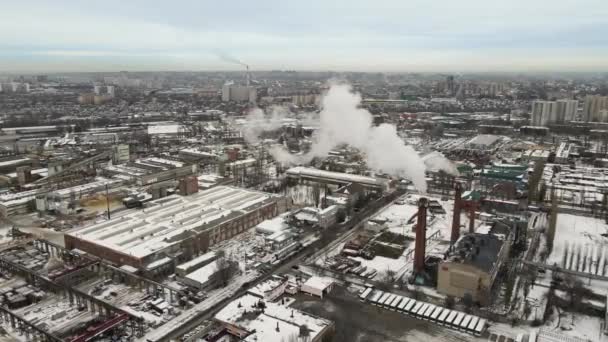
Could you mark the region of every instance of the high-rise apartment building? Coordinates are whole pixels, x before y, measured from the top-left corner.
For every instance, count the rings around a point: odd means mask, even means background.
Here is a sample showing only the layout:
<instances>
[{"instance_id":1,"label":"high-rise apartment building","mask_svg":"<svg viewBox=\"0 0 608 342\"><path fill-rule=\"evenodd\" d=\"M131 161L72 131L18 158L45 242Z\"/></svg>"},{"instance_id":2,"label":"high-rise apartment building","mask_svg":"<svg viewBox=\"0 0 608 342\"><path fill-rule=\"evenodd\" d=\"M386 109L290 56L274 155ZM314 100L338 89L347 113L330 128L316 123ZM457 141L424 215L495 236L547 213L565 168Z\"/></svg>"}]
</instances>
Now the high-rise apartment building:
<instances>
[{"instance_id":1,"label":"high-rise apartment building","mask_svg":"<svg viewBox=\"0 0 608 342\"><path fill-rule=\"evenodd\" d=\"M582 120L589 122L601 122L602 120L600 115L602 110L608 109L608 96L593 95L589 95L585 97L582 115Z\"/></svg>"},{"instance_id":2,"label":"high-rise apartment building","mask_svg":"<svg viewBox=\"0 0 608 342\"><path fill-rule=\"evenodd\" d=\"M562 123L577 120L578 112L578 101L569 99L561 99L556 101L556 123Z\"/></svg>"},{"instance_id":3,"label":"high-rise apartment building","mask_svg":"<svg viewBox=\"0 0 608 342\"><path fill-rule=\"evenodd\" d=\"M545 126L548 124L561 123L576 120L578 115L578 100L562 99L555 101L534 101L532 105L532 115L531 124L534 126Z\"/></svg>"},{"instance_id":4,"label":"high-rise apartment building","mask_svg":"<svg viewBox=\"0 0 608 342\"><path fill-rule=\"evenodd\" d=\"M532 105L532 115L531 124L534 126L546 126L547 124L556 122L557 113L556 110L556 102L550 101L534 101Z\"/></svg>"}]
</instances>

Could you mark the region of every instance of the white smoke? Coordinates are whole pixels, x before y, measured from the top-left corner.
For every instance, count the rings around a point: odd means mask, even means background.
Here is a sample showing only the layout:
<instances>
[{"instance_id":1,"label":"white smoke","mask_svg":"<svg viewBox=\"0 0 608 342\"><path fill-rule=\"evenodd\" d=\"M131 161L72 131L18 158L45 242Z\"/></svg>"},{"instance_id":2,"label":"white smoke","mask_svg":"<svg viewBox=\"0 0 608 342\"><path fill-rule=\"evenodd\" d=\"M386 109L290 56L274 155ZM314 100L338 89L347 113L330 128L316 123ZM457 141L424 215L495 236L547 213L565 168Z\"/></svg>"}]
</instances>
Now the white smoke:
<instances>
[{"instance_id":1,"label":"white smoke","mask_svg":"<svg viewBox=\"0 0 608 342\"><path fill-rule=\"evenodd\" d=\"M460 175L457 169L456 165L439 152L434 151L422 157L423 160L427 168L432 171L437 171L441 170L447 173L456 176Z\"/></svg>"},{"instance_id":2,"label":"white smoke","mask_svg":"<svg viewBox=\"0 0 608 342\"><path fill-rule=\"evenodd\" d=\"M216 54L218 57L219 58L224 61L229 63L236 64L243 66L248 67L248 65L236 58L224 52L217 51Z\"/></svg>"},{"instance_id":3,"label":"white smoke","mask_svg":"<svg viewBox=\"0 0 608 342\"><path fill-rule=\"evenodd\" d=\"M276 130L280 128L288 117L289 113L285 108L276 106L270 108L268 116L261 108L255 108L248 112L246 125L242 130L244 137L249 143L259 143L259 137L263 132Z\"/></svg>"},{"instance_id":4,"label":"white smoke","mask_svg":"<svg viewBox=\"0 0 608 342\"><path fill-rule=\"evenodd\" d=\"M373 118L370 112L360 107L361 101L360 95L353 92L350 86L346 84L333 84L324 96L321 104L322 108L319 117L319 129L309 152L303 155L293 155L280 146L276 146L269 151L275 159L286 164L304 164L309 162L314 158L325 158L331 150L340 145L346 144L359 150L366 156L367 165L374 170L410 179L419 191L426 192L425 169L425 164L414 148L405 144L397 134L396 128L392 125L384 124L373 126ZM252 111L247 120L252 122L257 121L262 123L254 124L251 128L247 128L246 138L251 139L251 135L259 136L259 133L267 128L277 128L276 122L285 117L286 112L274 110L268 118L260 111Z\"/></svg>"}]
</instances>

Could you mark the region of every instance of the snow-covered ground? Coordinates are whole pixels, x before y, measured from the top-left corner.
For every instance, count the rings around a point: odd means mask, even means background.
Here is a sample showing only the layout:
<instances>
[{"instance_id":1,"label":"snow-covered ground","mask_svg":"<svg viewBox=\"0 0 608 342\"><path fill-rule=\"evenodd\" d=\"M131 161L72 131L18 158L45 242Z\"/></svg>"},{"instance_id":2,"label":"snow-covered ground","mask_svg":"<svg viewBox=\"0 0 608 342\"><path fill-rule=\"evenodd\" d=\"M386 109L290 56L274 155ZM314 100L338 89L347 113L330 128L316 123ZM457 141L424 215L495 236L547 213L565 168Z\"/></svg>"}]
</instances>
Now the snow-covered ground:
<instances>
[{"instance_id":1,"label":"snow-covered ground","mask_svg":"<svg viewBox=\"0 0 608 342\"><path fill-rule=\"evenodd\" d=\"M601 318L577 313L559 311L559 317L556 310L553 314L550 318L544 325L541 330L551 337L558 337L567 338L565 337L577 338L581 341L593 341L604 342L608 340L607 336L602 333L603 329L603 323Z\"/></svg>"},{"instance_id":2,"label":"snow-covered ground","mask_svg":"<svg viewBox=\"0 0 608 342\"><path fill-rule=\"evenodd\" d=\"M401 198L386 207L370 220L383 221L388 231L393 233L407 236L415 241L415 233L412 229L414 223L407 223L418 212L417 202L419 195L409 195ZM442 255L449 246L454 205L453 200L443 201L434 197L428 197L432 200L437 200L445 210L445 214L432 215L429 211L427 233L427 254ZM376 255L371 261L360 257L354 257L353 259L360 261L361 265L378 270L375 279L379 279L389 270L395 271L397 278L411 273L414 247L413 241L405 249L399 258L393 259ZM339 255L345 245L341 243L317 260L316 264L323 267L327 258ZM461 216L461 233L468 232L468 219L464 213ZM478 219L475 224L476 230L483 230L484 224Z\"/></svg>"},{"instance_id":3,"label":"snow-covered ground","mask_svg":"<svg viewBox=\"0 0 608 342\"><path fill-rule=\"evenodd\" d=\"M389 231L399 234L415 237L415 233L412 229L414 223L406 224L418 211L417 202L420 196L416 195L409 195L398 200L383 210L371 219L380 220L388 220L386 224ZM451 234L451 230L454 207L454 200L448 200L443 201L439 197L427 196L428 199L437 201L447 213L434 215L429 210L428 215L427 238L434 235L437 239L449 241ZM461 212L461 234L468 232L468 227L469 221L465 212ZM483 226L483 221L475 220L475 229L478 230Z\"/></svg>"},{"instance_id":4,"label":"snow-covered ground","mask_svg":"<svg viewBox=\"0 0 608 342\"><path fill-rule=\"evenodd\" d=\"M589 255L590 263L596 262L600 263L600 257L608 258L608 251L605 250L608 245L608 238L601 235L608 233L608 225L601 219L590 217L567 214L559 214L557 218L556 231L553 250L546 262L552 264L563 266L563 259L567 249L569 254L577 254L569 252L572 250L580 250L585 256ZM566 262L570 265L577 262L577 260ZM577 264L574 268L578 268Z\"/></svg>"}]
</instances>

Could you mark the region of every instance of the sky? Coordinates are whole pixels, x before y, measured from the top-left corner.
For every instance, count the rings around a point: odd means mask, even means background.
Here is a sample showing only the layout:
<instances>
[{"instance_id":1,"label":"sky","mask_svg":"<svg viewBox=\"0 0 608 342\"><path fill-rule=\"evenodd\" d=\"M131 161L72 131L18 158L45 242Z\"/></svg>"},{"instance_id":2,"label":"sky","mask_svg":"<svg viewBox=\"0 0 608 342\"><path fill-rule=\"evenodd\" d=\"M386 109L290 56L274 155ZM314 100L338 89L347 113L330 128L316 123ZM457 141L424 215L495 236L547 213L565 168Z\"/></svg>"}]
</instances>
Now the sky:
<instances>
[{"instance_id":1,"label":"sky","mask_svg":"<svg viewBox=\"0 0 608 342\"><path fill-rule=\"evenodd\" d=\"M211 1L207 0L111 0L93 1L71 0L0 0L0 72L56 72L77 71L236 70L241 67L229 60L240 60L258 70L410 71L492 72L501 71L608 71L608 0L517 0L499 1L477 0L256 0Z\"/></svg>"}]
</instances>

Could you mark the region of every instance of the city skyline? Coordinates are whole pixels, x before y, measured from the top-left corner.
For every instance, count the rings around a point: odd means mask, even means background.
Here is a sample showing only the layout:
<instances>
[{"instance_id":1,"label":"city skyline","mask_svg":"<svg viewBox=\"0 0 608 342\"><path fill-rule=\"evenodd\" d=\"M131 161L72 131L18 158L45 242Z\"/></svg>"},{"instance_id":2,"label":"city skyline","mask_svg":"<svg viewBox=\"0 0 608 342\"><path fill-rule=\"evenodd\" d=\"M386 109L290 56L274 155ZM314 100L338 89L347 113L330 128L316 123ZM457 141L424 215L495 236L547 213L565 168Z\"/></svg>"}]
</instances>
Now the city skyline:
<instances>
[{"instance_id":1,"label":"city skyline","mask_svg":"<svg viewBox=\"0 0 608 342\"><path fill-rule=\"evenodd\" d=\"M608 62L604 57L607 51L608 4L595 0L577 2L578 9L588 8L594 11L578 11L570 4L542 0L510 2L506 4L490 4L476 0L436 3L420 1L334 2L311 1L304 3L284 3L272 0L261 3L237 2L225 4L206 1L150 2L138 1L120 2L112 0L84 5L77 1L64 0L50 4L40 1L30 1L3 5L4 19L0 24L3 33L0 37L0 72L77 72L82 71L235 70L240 67L220 56L230 55L252 66L254 70L280 69L354 71L427 71L482 72L510 71L521 72L566 71L583 72L608 70Z\"/></svg>"}]
</instances>

